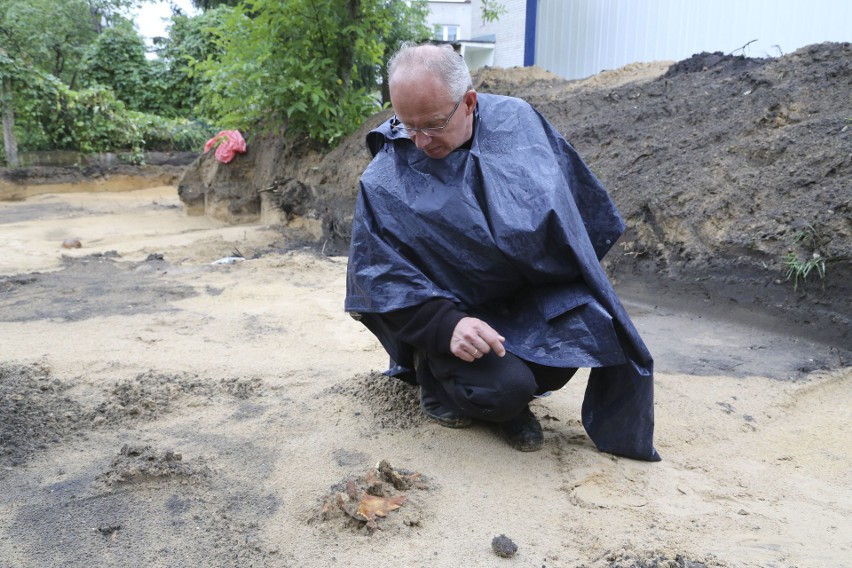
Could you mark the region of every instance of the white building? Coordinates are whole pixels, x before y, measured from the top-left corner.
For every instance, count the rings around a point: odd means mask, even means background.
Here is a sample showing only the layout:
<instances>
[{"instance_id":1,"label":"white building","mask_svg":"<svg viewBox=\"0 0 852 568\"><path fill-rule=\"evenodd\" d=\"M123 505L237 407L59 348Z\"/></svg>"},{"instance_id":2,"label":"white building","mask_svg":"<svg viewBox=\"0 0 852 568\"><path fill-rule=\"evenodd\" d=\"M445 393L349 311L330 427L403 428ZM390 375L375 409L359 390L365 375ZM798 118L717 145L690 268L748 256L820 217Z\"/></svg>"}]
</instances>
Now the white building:
<instances>
[{"instance_id":1,"label":"white building","mask_svg":"<svg viewBox=\"0 0 852 568\"><path fill-rule=\"evenodd\" d=\"M777 56L814 43L852 41L852 3L845 0L723 0L704 2L677 0L498 0L507 11L497 22L483 23L481 17L482 0L429 0L431 14L428 21L438 32L435 39L454 42L472 70L485 65L503 67L536 65L568 79L582 78L638 61L681 60L700 52L724 52L756 57Z\"/></svg>"},{"instance_id":2,"label":"white building","mask_svg":"<svg viewBox=\"0 0 852 568\"><path fill-rule=\"evenodd\" d=\"M494 58L496 45L494 35L479 30L474 34L474 25L481 27L478 22L481 12L481 6L476 2L469 0L429 0L430 12L426 22L434 31L433 40L451 42L464 57L469 67L472 71L484 66L501 66Z\"/></svg>"}]
</instances>

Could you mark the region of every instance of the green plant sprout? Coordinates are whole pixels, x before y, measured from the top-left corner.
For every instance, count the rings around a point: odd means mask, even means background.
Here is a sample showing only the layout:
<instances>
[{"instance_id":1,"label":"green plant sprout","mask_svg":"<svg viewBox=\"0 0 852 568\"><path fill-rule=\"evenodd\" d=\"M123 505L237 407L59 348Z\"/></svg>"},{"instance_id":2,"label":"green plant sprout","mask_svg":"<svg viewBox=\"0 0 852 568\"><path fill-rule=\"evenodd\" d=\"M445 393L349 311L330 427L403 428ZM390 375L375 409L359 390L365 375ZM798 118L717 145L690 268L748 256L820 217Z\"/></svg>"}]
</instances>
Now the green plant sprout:
<instances>
[{"instance_id":1,"label":"green plant sprout","mask_svg":"<svg viewBox=\"0 0 852 568\"><path fill-rule=\"evenodd\" d=\"M788 281L792 278L794 282L794 291L798 290L799 281L801 280L803 287L805 281L810 274L815 269L820 278L825 278L826 266L825 259L815 251L809 259L803 261L792 251L788 253L785 261L786 271L786 278Z\"/></svg>"},{"instance_id":2,"label":"green plant sprout","mask_svg":"<svg viewBox=\"0 0 852 568\"><path fill-rule=\"evenodd\" d=\"M807 224L804 229L797 232L793 237L791 245L799 245L809 250L811 254L804 260L793 250L788 251L784 264L786 271L786 280L793 279L794 291L798 291L800 280L803 287L806 280L811 273L815 271L821 279L825 277L826 271L826 260L817 250L823 243L812 224Z\"/></svg>"}]
</instances>

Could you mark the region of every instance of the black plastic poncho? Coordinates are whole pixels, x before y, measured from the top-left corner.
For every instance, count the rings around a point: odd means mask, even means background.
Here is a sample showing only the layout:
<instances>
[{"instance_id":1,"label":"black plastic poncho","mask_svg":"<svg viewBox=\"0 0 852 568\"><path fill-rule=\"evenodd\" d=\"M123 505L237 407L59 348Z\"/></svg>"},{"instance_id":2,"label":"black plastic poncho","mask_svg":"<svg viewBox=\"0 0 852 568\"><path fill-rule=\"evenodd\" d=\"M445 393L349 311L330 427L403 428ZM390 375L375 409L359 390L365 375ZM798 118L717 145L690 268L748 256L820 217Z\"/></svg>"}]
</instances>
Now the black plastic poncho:
<instances>
[{"instance_id":1,"label":"black plastic poncho","mask_svg":"<svg viewBox=\"0 0 852 568\"><path fill-rule=\"evenodd\" d=\"M362 176L352 228L345 309L360 320L380 339L396 369L411 367L412 348L398 341L375 315L417 305L435 297L449 299L469 314L485 320L506 338L505 348L519 357L553 367L592 367L582 407L583 427L600 450L639 459L660 460L653 446L653 360L598 262L624 231L624 224L606 191L573 149L549 123L526 102L510 97L478 94L475 131L470 150L458 149L439 161L428 157L404 134L391 130L389 120L368 135L367 141L374 158Z\"/></svg>"}]
</instances>

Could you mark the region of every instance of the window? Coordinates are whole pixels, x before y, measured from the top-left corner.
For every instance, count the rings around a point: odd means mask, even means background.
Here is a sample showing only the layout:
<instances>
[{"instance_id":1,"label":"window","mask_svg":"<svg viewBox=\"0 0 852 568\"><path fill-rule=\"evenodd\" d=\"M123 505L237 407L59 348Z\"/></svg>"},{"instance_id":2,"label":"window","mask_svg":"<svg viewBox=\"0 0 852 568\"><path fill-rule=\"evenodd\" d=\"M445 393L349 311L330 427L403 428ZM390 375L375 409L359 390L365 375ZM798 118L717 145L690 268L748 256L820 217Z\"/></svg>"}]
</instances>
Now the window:
<instances>
[{"instance_id":1,"label":"window","mask_svg":"<svg viewBox=\"0 0 852 568\"><path fill-rule=\"evenodd\" d=\"M459 25L450 25L434 24L433 39L441 41L455 41L458 39L459 29Z\"/></svg>"}]
</instances>

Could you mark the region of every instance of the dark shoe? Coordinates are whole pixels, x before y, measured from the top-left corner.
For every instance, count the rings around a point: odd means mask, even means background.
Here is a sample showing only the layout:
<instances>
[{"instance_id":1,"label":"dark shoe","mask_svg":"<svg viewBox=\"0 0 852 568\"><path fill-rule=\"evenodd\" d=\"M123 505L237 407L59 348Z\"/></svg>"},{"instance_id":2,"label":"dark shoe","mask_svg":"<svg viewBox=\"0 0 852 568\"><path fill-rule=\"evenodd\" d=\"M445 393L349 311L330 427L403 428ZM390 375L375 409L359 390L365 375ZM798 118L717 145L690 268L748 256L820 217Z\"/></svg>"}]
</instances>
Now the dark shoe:
<instances>
[{"instance_id":1,"label":"dark shoe","mask_svg":"<svg viewBox=\"0 0 852 568\"><path fill-rule=\"evenodd\" d=\"M421 399L420 403L421 409L425 416L443 426L449 428L459 429L471 426L473 420L469 417L463 415L457 410L445 406L435 397L424 393L421 387Z\"/></svg>"},{"instance_id":2,"label":"dark shoe","mask_svg":"<svg viewBox=\"0 0 852 568\"><path fill-rule=\"evenodd\" d=\"M541 450L543 444L543 433L542 428L538 420L528 406L516 417L498 425L501 434L506 440L511 447L519 451L529 452Z\"/></svg>"}]
</instances>

